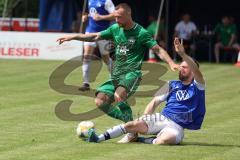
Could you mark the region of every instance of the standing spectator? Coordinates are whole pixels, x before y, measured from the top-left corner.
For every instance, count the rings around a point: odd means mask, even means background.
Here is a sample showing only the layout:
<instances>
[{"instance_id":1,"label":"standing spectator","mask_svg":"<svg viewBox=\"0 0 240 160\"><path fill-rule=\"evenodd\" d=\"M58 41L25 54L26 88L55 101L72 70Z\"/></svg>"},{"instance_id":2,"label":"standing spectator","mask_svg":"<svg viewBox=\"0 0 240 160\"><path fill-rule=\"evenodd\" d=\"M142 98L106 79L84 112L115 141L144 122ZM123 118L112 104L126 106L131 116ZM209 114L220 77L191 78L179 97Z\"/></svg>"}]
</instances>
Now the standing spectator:
<instances>
[{"instance_id":1,"label":"standing spectator","mask_svg":"<svg viewBox=\"0 0 240 160\"><path fill-rule=\"evenodd\" d=\"M222 18L222 22L218 24L217 25L214 30L217 36L217 41L214 48L216 63L219 63L220 59L219 57L220 49L227 48L233 48L239 51L240 50L240 46L237 42L237 28L235 24L233 23L232 22L231 18L227 16L223 16Z\"/></svg>"},{"instance_id":2,"label":"standing spectator","mask_svg":"<svg viewBox=\"0 0 240 160\"><path fill-rule=\"evenodd\" d=\"M182 20L176 24L175 29L174 37L179 37L177 38L183 39L184 49L185 47L186 52L189 52L189 54L194 56L196 48L196 47L193 40L194 34L195 36L197 32L197 28L194 22L191 21L191 17L188 13L184 13L182 17Z\"/></svg>"},{"instance_id":3,"label":"standing spectator","mask_svg":"<svg viewBox=\"0 0 240 160\"><path fill-rule=\"evenodd\" d=\"M164 33L165 29L164 20L162 17L160 21L158 33L156 39L158 41L159 45L165 49L166 49L166 42L165 31ZM157 26L157 20L155 16L149 16L149 21L150 23L147 28L146 28L148 32L153 36L151 37L154 37L156 32Z\"/></svg>"}]
</instances>

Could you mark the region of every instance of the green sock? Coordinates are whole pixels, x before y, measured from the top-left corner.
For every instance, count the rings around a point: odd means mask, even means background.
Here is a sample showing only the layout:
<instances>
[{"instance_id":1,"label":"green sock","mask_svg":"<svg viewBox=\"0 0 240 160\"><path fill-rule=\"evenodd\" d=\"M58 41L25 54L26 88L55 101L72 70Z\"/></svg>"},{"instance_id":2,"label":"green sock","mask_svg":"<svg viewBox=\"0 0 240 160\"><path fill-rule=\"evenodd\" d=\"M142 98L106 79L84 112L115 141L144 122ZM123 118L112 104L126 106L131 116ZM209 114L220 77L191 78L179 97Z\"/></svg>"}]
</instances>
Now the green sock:
<instances>
[{"instance_id":1,"label":"green sock","mask_svg":"<svg viewBox=\"0 0 240 160\"><path fill-rule=\"evenodd\" d=\"M117 119L122 120L124 122L128 122L133 120L133 117L131 108L127 102L120 102L118 103L114 106L113 106L110 104L105 104L100 107L101 110L111 117Z\"/></svg>"},{"instance_id":2,"label":"green sock","mask_svg":"<svg viewBox=\"0 0 240 160\"><path fill-rule=\"evenodd\" d=\"M126 102L120 102L115 106L118 106L123 115L122 120L125 122L132 121L133 119L132 110L128 103Z\"/></svg>"},{"instance_id":3,"label":"green sock","mask_svg":"<svg viewBox=\"0 0 240 160\"><path fill-rule=\"evenodd\" d=\"M109 116L113 118L118 119L123 121L123 114L119 108L115 106L113 106L110 104L105 104L103 105L99 108Z\"/></svg>"}]
</instances>

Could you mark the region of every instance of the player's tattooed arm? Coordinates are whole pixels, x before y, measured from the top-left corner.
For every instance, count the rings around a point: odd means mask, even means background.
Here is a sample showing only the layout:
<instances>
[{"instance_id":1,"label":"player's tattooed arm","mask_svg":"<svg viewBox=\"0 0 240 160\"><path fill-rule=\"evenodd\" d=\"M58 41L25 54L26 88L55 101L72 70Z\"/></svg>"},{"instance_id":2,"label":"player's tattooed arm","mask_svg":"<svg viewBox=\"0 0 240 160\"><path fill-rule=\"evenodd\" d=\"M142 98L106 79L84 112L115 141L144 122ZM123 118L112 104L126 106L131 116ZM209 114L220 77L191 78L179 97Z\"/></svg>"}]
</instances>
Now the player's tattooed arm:
<instances>
[{"instance_id":1,"label":"player's tattooed arm","mask_svg":"<svg viewBox=\"0 0 240 160\"><path fill-rule=\"evenodd\" d=\"M156 53L159 57L159 58L163 60L167 63L168 63L171 69L171 70L176 71L179 67L179 65L174 63L174 62L167 52L163 48L156 44L157 45L155 45L151 48L155 54Z\"/></svg>"},{"instance_id":2,"label":"player's tattooed arm","mask_svg":"<svg viewBox=\"0 0 240 160\"><path fill-rule=\"evenodd\" d=\"M203 76L200 70L199 69L198 65L196 64L192 58L185 53L185 50L183 46L183 42L181 39L181 43L179 39L180 38L175 38L174 41L174 46L176 51L189 66L192 71L194 75L194 79L201 84L203 84L204 86L205 82Z\"/></svg>"},{"instance_id":3,"label":"player's tattooed arm","mask_svg":"<svg viewBox=\"0 0 240 160\"><path fill-rule=\"evenodd\" d=\"M74 35L62 37L57 40L57 43L58 41L60 45L61 44L66 41L76 40L89 42L93 42L101 39L100 33L98 31L97 33L93 33L83 34Z\"/></svg>"},{"instance_id":4,"label":"player's tattooed arm","mask_svg":"<svg viewBox=\"0 0 240 160\"><path fill-rule=\"evenodd\" d=\"M98 33L94 33L80 34L75 36L74 39L75 40L77 40L89 42L93 42L101 39L99 31Z\"/></svg>"}]
</instances>

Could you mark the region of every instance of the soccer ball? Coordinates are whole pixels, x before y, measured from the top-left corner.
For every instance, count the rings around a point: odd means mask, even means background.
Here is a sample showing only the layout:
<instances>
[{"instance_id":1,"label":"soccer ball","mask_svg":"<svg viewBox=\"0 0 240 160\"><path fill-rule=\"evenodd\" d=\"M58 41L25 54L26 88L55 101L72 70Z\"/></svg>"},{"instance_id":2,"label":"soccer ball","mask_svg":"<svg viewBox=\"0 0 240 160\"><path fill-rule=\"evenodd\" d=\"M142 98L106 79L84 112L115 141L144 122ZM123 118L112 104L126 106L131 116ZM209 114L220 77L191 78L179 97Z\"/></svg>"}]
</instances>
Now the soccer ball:
<instances>
[{"instance_id":1,"label":"soccer ball","mask_svg":"<svg viewBox=\"0 0 240 160\"><path fill-rule=\"evenodd\" d=\"M83 121L79 123L76 130L77 136L80 138L88 138L88 133L89 129L94 129L94 125L95 126L93 122L91 121Z\"/></svg>"}]
</instances>

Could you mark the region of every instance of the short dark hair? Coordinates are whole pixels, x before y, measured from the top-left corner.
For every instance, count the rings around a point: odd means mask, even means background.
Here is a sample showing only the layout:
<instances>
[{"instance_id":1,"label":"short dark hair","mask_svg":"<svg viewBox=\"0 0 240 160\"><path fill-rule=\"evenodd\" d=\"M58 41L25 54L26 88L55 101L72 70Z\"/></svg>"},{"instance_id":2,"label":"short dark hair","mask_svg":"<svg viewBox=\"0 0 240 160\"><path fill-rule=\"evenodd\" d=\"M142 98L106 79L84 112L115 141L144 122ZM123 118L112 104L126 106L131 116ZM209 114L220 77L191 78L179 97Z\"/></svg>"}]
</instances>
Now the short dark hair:
<instances>
[{"instance_id":1,"label":"short dark hair","mask_svg":"<svg viewBox=\"0 0 240 160\"><path fill-rule=\"evenodd\" d=\"M122 3L118 4L115 8L115 10L119 10L117 9L122 8L124 9L131 12L131 8L129 4L125 3Z\"/></svg>"}]
</instances>

